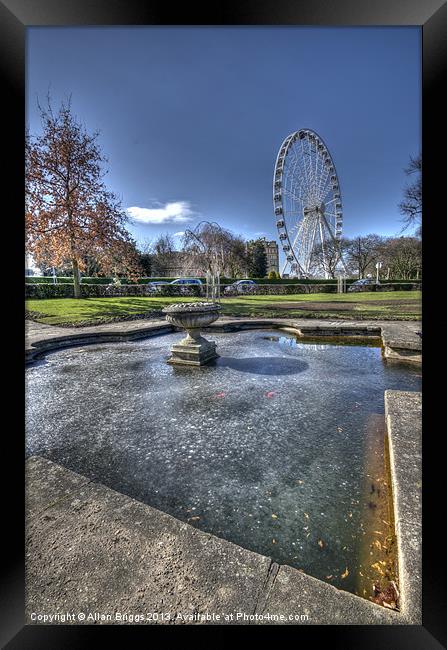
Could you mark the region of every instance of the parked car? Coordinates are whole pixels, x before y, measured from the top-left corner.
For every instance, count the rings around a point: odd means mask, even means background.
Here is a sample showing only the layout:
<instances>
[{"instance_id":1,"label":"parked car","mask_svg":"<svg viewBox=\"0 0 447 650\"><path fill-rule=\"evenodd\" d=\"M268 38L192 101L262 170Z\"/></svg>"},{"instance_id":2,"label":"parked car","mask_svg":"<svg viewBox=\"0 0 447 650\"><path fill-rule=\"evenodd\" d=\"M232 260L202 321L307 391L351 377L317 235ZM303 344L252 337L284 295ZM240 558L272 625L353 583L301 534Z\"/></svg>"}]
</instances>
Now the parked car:
<instances>
[{"instance_id":1,"label":"parked car","mask_svg":"<svg viewBox=\"0 0 447 650\"><path fill-rule=\"evenodd\" d=\"M224 294L241 293L246 289L257 284L255 281L248 279L243 279L236 281L224 288Z\"/></svg>"},{"instance_id":2,"label":"parked car","mask_svg":"<svg viewBox=\"0 0 447 650\"><path fill-rule=\"evenodd\" d=\"M157 293L159 287L168 285L170 283L166 281L152 281L154 282L150 282L146 283L147 291L152 294Z\"/></svg>"},{"instance_id":3,"label":"parked car","mask_svg":"<svg viewBox=\"0 0 447 650\"><path fill-rule=\"evenodd\" d=\"M186 296L198 295L193 292L193 287L198 287L200 296L203 294L203 284L201 280L197 278L179 278L169 283L172 285L180 287L180 294Z\"/></svg>"},{"instance_id":4,"label":"parked car","mask_svg":"<svg viewBox=\"0 0 447 650\"><path fill-rule=\"evenodd\" d=\"M202 282L200 279L196 278L180 278L170 282L170 284L175 285L195 285L202 286Z\"/></svg>"},{"instance_id":5,"label":"parked car","mask_svg":"<svg viewBox=\"0 0 447 650\"><path fill-rule=\"evenodd\" d=\"M380 282L375 280L372 278L363 278L365 279L360 279L356 281L348 288L348 292L353 292L365 290L375 285L380 285Z\"/></svg>"}]
</instances>

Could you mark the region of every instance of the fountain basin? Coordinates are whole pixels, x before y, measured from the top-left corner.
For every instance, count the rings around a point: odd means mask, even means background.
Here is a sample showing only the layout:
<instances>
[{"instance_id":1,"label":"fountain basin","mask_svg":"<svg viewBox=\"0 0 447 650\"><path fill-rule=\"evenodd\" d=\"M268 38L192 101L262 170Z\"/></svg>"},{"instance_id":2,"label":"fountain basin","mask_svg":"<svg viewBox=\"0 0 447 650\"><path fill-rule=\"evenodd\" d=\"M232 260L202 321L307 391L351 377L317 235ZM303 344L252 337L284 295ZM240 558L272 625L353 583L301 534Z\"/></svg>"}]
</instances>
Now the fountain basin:
<instances>
[{"instance_id":1,"label":"fountain basin","mask_svg":"<svg viewBox=\"0 0 447 650\"><path fill-rule=\"evenodd\" d=\"M202 366L217 358L216 346L215 342L209 341L200 335L200 330L218 319L221 307L218 303L202 302L180 303L167 306L163 311L168 322L185 330L187 334L185 338L171 347L171 356L167 362L174 365L185 365Z\"/></svg>"},{"instance_id":2,"label":"fountain basin","mask_svg":"<svg viewBox=\"0 0 447 650\"><path fill-rule=\"evenodd\" d=\"M337 588L372 597L373 582L381 575L372 565L389 560L373 542L378 538L383 542L389 533L385 478L382 474L383 442L384 389L420 391L420 369L385 363L378 340L367 345L353 340L351 345L326 341L307 341L278 331L254 330L236 333L214 333L221 357L198 372L185 367L166 365L166 349L180 340L181 332L131 341L61 349L27 367L26 441L27 455L40 455L150 505L196 527L327 582Z\"/></svg>"}]
</instances>

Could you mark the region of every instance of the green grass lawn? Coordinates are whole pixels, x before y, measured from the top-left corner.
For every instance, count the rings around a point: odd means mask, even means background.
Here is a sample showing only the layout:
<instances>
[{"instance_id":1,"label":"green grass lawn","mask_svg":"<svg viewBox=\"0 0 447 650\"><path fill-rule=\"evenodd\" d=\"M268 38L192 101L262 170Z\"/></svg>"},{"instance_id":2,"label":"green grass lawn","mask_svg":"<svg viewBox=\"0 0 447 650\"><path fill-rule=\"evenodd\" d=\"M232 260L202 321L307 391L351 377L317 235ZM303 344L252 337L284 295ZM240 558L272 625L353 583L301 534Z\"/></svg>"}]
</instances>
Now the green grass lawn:
<instances>
[{"instance_id":1,"label":"green grass lawn","mask_svg":"<svg viewBox=\"0 0 447 650\"><path fill-rule=\"evenodd\" d=\"M222 299L223 314L228 316L289 317L404 320L420 320L421 308L421 291L396 291L394 292L373 292L338 294L302 294L286 296L244 296ZM54 325L98 323L145 314L159 310L174 302L193 302L198 298L146 297L122 297L124 298L46 299L40 300L30 299L26 301L26 310L32 319L39 322Z\"/></svg>"}]
</instances>

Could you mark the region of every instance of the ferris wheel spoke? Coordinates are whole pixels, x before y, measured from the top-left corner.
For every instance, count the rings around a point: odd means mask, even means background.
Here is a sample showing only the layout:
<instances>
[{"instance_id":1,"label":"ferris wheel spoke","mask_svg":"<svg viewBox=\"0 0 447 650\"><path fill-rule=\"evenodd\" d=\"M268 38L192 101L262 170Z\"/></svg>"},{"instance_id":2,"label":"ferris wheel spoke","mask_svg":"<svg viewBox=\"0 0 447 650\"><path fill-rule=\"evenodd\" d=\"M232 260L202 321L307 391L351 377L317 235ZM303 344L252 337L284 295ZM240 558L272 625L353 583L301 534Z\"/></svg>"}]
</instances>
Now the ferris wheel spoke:
<instances>
[{"instance_id":1,"label":"ferris wheel spoke","mask_svg":"<svg viewBox=\"0 0 447 650\"><path fill-rule=\"evenodd\" d=\"M329 181L329 175L326 180L325 184L321 193L320 198L321 203L325 203L326 201L325 200L328 195L332 192L332 187Z\"/></svg>"},{"instance_id":2,"label":"ferris wheel spoke","mask_svg":"<svg viewBox=\"0 0 447 650\"><path fill-rule=\"evenodd\" d=\"M329 180L330 180L331 170L333 166L332 160L330 155L326 148L324 148L323 161L324 174L322 174L321 182L319 188L319 200L322 201L324 195L325 189L327 185Z\"/></svg>"},{"instance_id":3,"label":"ferris wheel spoke","mask_svg":"<svg viewBox=\"0 0 447 650\"><path fill-rule=\"evenodd\" d=\"M325 169L324 176L322 176L321 182L319 188L318 197L320 202L324 202L324 199L331 187L330 184L330 169L325 164Z\"/></svg>"},{"instance_id":4,"label":"ferris wheel spoke","mask_svg":"<svg viewBox=\"0 0 447 650\"><path fill-rule=\"evenodd\" d=\"M299 190L300 192L302 187L301 183L294 183L294 179L296 175L296 171L297 161L293 160L286 166L284 174L285 174L285 187L290 186L291 189L296 184Z\"/></svg>"},{"instance_id":5,"label":"ferris wheel spoke","mask_svg":"<svg viewBox=\"0 0 447 650\"><path fill-rule=\"evenodd\" d=\"M288 189L286 188L283 189L284 193L289 196L295 200L300 202L303 206L304 204L304 202L302 197L297 195Z\"/></svg>"},{"instance_id":6,"label":"ferris wheel spoke","mask_svg":"<svg viewBox=\"0 0 447 650\"><path fill-rule=\"evenodd\" d=\"M312 167L313 187L313 197L315 202L317 201L318 187L320 177L319 170L319 160L320 156L318 148L318 141L310 143L310 148L312 159L311 157L311 162L313 161Z\"/></svg>"},{"instance_id":7,"label":"ferris wheel spoke","mask_svg":"<svg viewBox=\"0 0 447 650\"><path fill-rule=\"evenodd\" d=\"M286 199L293 205L299 205L301 209L305 209L304 208L306 204L305 197L299 194L297 194L291 189L286 186L284 189L284 194ZM290 188L294 187L292 183L289 183Z\"/></svg>"},{"instance_id":8,"label":"ferris wheel spoke","mask_svg":"<svg viewBox=\"0 0 447 650\"><path fill-rule=\"evenodd\" d=\"M303 254L303 267L306 273L309 273L314 243L315 238L316 226L316 220L314 220L314 223L310 225L309 230L309 234L305 241L305 244Z\"/></svg>"},{"instance_id":9,"label":"ferris wheel spoke","mask_svg":"<svg viewBox=\"0 0 447 650\"><path fill-rule=\"evenodd\" d=\"M310 183L310 197L312 202L316 201L315 200L315 177L313 169L313 164L312 147L309 142L308 149L308 157L307 159L309 175Z\"/></svg>"},{"instance_id":10,"label":"ferris wheel spoke","mask_svg":"<svg viewBox=\"0 0 447 650\"><path fill-rule=\"evenodd\" d=\"M306 225L304 221L303 221L298 229L295 237L293 241L292 248L294 252L296 258L299 262L300 265L303 269L303 257L305 257L305 253L304 248L306 240Z\"/></svg>"},{"instance_id":11,"label":"ferris wheel spoke","mask_svg":"<svg viewBox=\"0 0 447 650\"><path fill-rule=\"evenodd\" d=\"M316 174L317 178L316 191L317 200L318 202L319 190L322 181L323 169L322 157L319 153L316 158Z\"/></svg>"},{"instance_id":12,"label":"ferris wheel spoke","mask_svg":"<svg viewBox=\"0 0 447 650\"><path fill-rule=\"evenodd\" d=\"M304 141L305 143L305 138L304 138L300 140L301 155L302 165L304 172L306 186L310 191L310 180L308 171L307 158L307 152L305 149Z\"/></svg>"}]
</instances>

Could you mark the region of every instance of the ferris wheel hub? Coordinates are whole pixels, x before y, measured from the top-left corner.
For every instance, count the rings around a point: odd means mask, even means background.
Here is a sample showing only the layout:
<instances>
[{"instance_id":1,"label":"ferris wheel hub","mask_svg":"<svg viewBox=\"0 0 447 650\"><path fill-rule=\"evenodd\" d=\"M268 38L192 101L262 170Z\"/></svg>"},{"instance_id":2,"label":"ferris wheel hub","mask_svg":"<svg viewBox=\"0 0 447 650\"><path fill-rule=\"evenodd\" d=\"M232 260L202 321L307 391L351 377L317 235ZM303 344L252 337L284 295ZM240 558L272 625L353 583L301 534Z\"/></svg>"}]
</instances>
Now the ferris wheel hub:
<instances>
[{"instance_id":1,"label":"ferris wheel hub","mask_svg":"<svg viewBox=\"0 0 447 650\"><path fill-rule=\"evenodd\" d=\"M320 214L324 214L325 212L325 205L326 204L322 203L321 204L315 205L312 207L305 207L303 210L304 215L306 215L310 213Z\"/></svg>"}]
</instances>

